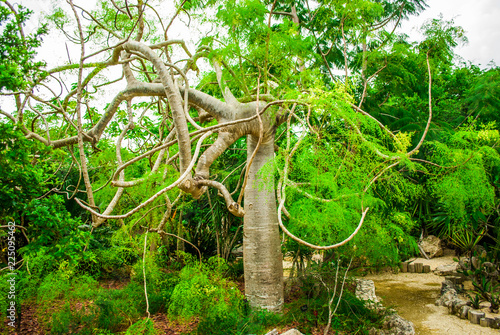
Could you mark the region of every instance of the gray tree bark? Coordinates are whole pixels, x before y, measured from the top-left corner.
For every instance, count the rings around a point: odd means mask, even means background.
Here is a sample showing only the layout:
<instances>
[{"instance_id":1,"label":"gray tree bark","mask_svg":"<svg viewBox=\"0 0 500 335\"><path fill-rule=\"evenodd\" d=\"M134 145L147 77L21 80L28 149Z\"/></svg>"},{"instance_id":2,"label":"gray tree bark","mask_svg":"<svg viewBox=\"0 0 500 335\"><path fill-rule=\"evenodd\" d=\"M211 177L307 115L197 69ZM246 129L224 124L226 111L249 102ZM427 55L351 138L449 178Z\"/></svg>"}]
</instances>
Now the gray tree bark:
<instances>
[{"instance_id":1,"label":"gray tree bark","mask_svg":"<svg viewBox=\"0 0 500 335\"><path fill-rule=\"evenodd\" d=\"M270 311L277 312L282 311L284 301L283 282L283 269L275 193L273 170L267 167L262 169L266 164L272 164L274 157L274 136L261 144L261 145L250 168L249 177L245 192L244 209L245 207L243 251L245 286L245 294L252 308L264 308ZM250 134L247 138L247 158L251 156L259 139Z\"/></svg>"}]
</instances>

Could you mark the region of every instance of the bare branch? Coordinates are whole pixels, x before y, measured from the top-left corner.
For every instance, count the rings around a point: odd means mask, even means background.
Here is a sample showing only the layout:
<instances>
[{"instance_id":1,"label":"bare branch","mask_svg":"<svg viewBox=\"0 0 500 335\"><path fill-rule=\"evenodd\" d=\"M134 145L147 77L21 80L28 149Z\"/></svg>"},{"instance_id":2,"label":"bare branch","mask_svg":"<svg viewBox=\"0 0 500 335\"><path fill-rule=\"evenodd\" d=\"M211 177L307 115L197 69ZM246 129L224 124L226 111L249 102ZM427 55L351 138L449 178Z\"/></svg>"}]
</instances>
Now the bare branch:
<instances>
[{"instance_id":1,"label":"bare branch","mask_svg":"<svg viewBox=\"0 0 500 335\"><path fill-rule=\"evenodd\" d=\"M428 101L429 115L427 123L423 134L419 142L415 148L409 152L407 154L408 157L418 151L424 140L429 130L432 119L432 90L431 92L432 86L432 77L430 64L429 59L429 54L430 50L426 54L426 59L428 71L429 80L428 83L428 96L429 94Z\"/></svg>"},{"instance_id":2,"label":"bare branch","mask_svg":"<svg viewBox=\"0 0 500 335\"><path fill-rule=\"evenodd\" d=\"M226 187L222 184L216 181L208 180L202 180L204 179L195 181L197 185L210 186L218 189L224 198L228 209L232 214L238 217L243 217L245 213L243 207L239 204L233 200L229 192Z\"/></svg>"},{"instance_id":3,"label":"bare branch","mask_svg":"<svg viewBox=\"0 0 500 335\"><path fill-rule=\"evenodd\" d=\"M199 154L202 142L209 136L213 133L208 132L200 138L197 145L191 162L182 175L174 182L168 186L159 191L147 200L125 214L121 215L104 215L97 212L95 210L84 204L83 204L81 200L76 198L75 199L79 205L98 217L109 219L122 219L130 216L154 201L161 195L177 186L183 182L190 173L194 165Z\"/></svg>"}]
</instances>

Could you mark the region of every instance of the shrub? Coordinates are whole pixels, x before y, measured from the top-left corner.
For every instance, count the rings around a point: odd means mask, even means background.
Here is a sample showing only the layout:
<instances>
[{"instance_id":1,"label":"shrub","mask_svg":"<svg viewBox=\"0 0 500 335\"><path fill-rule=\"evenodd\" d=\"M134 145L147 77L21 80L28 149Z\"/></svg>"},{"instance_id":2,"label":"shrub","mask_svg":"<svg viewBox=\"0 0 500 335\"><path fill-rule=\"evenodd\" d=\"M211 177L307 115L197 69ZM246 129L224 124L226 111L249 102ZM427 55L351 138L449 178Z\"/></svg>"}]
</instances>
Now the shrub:
<instances>
[{"instance_id":1,"label":"shrub","mask_svg":"<svg viewBox=\"0 0 500 335\"><path fill-rule=\"evenodd\" d=\"M154 324L152 320L150 319L145 319L138 321L129 327L125 333L125 335L153 335L158 334L158 331L154 328Z\"/></svg>"},{"instance_id":2,"label":"shrub","mask_svg":"<svg viewBox=\"0 0 500 335\"><path fill-rule=\"evenodd\" d=\"M238 329L246 325L240 322L245 318L244 298L235 284L224 277L223 274L227 272L228 267L224 260L219 258L214 257L209 259L207 263L201 263L189 262L181 271L179 277L179 281L172 293L170 305L168 311L170 315L176 317L186 320L196 317L200 318L198 329L198 334L238 334Z\"/></svg>"},{"instance_id":3,"label":"shrub","mask_svg":"<svg viewBox=\"0 0 500 335\"><path fill-rule=\"evenodd\" d=\"M209 260L208 264L189 264L182 269L179 276L180 280L173 292L171 298L171 302L168 310L170 315L188 319L201 315L213 317L230 317L235 313L240 315L243 296L234 283L222 277L222 273L227 270L227 266L223 260L214 257Z\"/></svg>"}]
</instances>

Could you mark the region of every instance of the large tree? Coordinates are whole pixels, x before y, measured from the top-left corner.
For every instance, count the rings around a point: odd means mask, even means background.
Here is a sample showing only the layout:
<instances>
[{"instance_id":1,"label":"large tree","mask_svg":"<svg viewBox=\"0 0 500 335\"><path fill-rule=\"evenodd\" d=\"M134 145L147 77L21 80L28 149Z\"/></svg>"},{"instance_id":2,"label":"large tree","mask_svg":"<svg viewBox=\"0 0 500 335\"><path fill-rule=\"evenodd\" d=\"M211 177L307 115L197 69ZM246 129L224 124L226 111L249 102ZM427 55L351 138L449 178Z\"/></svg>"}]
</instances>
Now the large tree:
<instances>
[{"instance_id":1,"label":"large tree","mask_svg":"<svg viewBox=\"0 0 500 335\"><path fill-rule=\"evenodd\" d=\"M55 148L67 148L82 176L84 187L77 186L72 195L80 205L92 213L92 226L96 227L111 219L124 219L162 209L162 219L148 225L148 230L169 235L167 227L177 200L171 200L176 188L198 200L209 187L218 190L231 214L244 218L244 242L245 293L252 306L279 312L283 306L283 273L279 225L290 238L320 250L335 248L350 240L360 228L368 209L363 204L363 195L385 171L407 160L421 145L431 121L429 116L422 138L413 149L404 133L395 135L362 108L370 81L387 67L387 53L395 38L394 31L401 19L422 9L425 2L419 0L357 1L183 1L177 5L144 1L101 1L97 10L89 11L69 0L57 8L50 18L69 40L79 46L79 61L63 64L33 78L26 90L11 92L18 100L17 109L11 113L1 111L29 137ZM348 196L321 191L319 184L302 187L289 177L295 167L292 158L302 143L312 143L311 152L322 146L335 150L335 142L351 141L353 137L360 145L356 148L342 144L338 149L350 154L358 150L370 153L374 171L359 194L354 194L358 208L355 227L342 242L327 246L312 245L293 235L284 227L282 213L289 216L286 206L286 187L292 187L307 197L325 202L340 201ZM242 185L236 200L222 180L211 174L211 165L242 137L246 143L246 163L242 173ZM96 176L88 167L89 157L111 140L116 141L116 168L108 183L98 187L114 189L114 196L106 204L95 202ZM123 194L136 192L141 184L152 185L140 203L127 210L119 205ZM133 180L126 171L145 158L150 160L149 173ZM194 44L169 37L177 34L172 29L185 29L202 36ZM122 156L124 142L136 140L126 153L137 152L137 156L126 161ZM109 68L121 68L122 76L115 80L107 79ZM430 68L428 51L427 58L430 106ZM361 83L358 95L352 88L355 82ZM163 173L163 181L158 183L154 176ZM168 19L163 14L174 7ZM347 135L335 136L339 129ZM277 140L277 130L283 137Z\"/></svg>"}]
</instances>

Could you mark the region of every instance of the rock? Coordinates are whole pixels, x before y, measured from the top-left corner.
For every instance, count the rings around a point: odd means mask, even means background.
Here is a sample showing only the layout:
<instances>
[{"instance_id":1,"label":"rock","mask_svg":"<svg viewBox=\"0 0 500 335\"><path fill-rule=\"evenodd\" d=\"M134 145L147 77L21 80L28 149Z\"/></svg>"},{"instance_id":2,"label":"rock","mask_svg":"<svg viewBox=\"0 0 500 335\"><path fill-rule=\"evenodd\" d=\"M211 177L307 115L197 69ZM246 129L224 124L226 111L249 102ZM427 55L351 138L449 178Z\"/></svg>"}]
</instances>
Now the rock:
<instances>
[{"instance_id":1,"label":"rock","mask_svg":"<svg viewBox=\"0 0 500 335\"><path fill-rule=\"evenodd\" d=\"M500 327L500 317L495 317L494 320L492 327L494 329L499 329Z\"/></svg>"},{"instance_id":2,"label":"rock","mask_svg":"<svg viewBox=\"0 0 500 335\"><path fill-rule=\"evenodd\" d=\"M456 299L451 301L451 304L448 306L450 314L456 315L460 316L462 307L467 305L467 301L462 300L458 298Z\"/></svg>"},{"instance_id":3,"label":"rock","mask_svg":"<svg viewBox=\"0 0 500 335\"><path fill-rule=\"evenodd\" d=\"M317 263L317 264L321 264L323 262L324 258L322 253L314 253L312 256L311 261Z\"/></svg>"},{"instance_id":4,"label":"rock","mask_svg":"<svg viewBox=\"0 0 500 335\"><path fill-rule=\"evenodd\" d=\"M289 330L284 333L281 334L283 335L304 335L301 332L296 329L291 329Z\"/></svg>"},{"instance_id":5,"label":"rock","mask_svg":"<svg viewBox=\"0 0 500 335\"><path fill-rule=\"evenodd\" d=\"M236 257L243 257L243 246L242 246L232 249L231 254Z\"/></svg>"},{"instance_id":6,"label":"rock","mask_svg":"<svg viewBox=\"0 0 500 335\"><path fill-rule=\"evenodd\" d=\"M278 329L274 329L265 334L266 335L279 335L278 331L276 330Z\"/></svg>"},{"instance_id":7,"label":"rock","mask_svg":"<svg viewBox=\"0 0 500 335\"><path fill-rule=\"evenodd\" d=\"M384 319L382 329L371 328L368 335L415 335L415 329L413 323L404 319L389 308L388 312L393 314L387 315ZM358 299L366 302L367 307L379 311L385 310L385 307L379 302L380 300L375 293L375 286L373 280L368 280L358 279L355 294Z\"/></svg>"},{"instance_id":8,"label":"rock","mask_svg":"<svg viewBox=\"0 0 500 335\"><path fill-rule=\"evenodd\" d=\"M438 257L443 255L443 249L441 246L441 241L438 237L431 235L429 235L420 242L419 244L422 249L428 256L430 258Z\"/></svg>"},{"instance_id":9,"label":"rock","mask_svg":"<svg viewBox=\"0 0 500 335\"><path fill-rule=\"evenodd\" d=\"M486 255L486 251L484 247L478 244L474 246L473 250L473 254L479 255L483 257Z\"/></svg>"},{"instance_id":10,"label":"rock","mask_svg":"<svg viewBox=\"0 0 500 335\"><path fill-rule=\"evenodd\" d=\"M472 266L473 264L474 269L478 269L479 267L479 261L477 257L472 257L471 260Z\"/></svg>"},{"instance_id":11,"label":"rock","mask_svg":"<svg viewBox=\"0 0 500 335\"><path fill-rule=\"evenodd\" d=\"M451 290L447 292L446 293L436 300L435 305L438 306L443 306L450 307L453 302L454 301L459 298L458 297L457 293L455 290Z\"/></svg>"},{"instance_id":12,"label":"rock","mask_svg":"<svg viewBox=\"0 0 500 335\"><path fill-rule=\"evenodd\" d=\"M437 267L434 271L435 274L437 275L444 276L457 274L456 273L458 267L458 263L453 263L449 264L443 265Z\"/></svg>"},{"instance_id":13,"label":"rock","mask_svg":"<svg viewBox=\"0 0 500 335\"><path fill-rule=\"evenodd\" d=\"M450 307L454 301L459 300L457 292L452 282L448 280L445 280L442 284L441 292L441 296L436 300L435 305L438 306L443 306Z\"/></svg>"},{"instance_id":14,"label":"rock","mask_svg":"<svg viewBox=\"0 0 500 335\"><path fill-rule=\"evenodd\" d=\"M365 301L365 305L369 308L376 308L379 304L379 300L375 293L375 286L373 281L371 280L358 279L355 292L356 297L361 301Z\"/></svg>"},{"instance_id":15,"label":"rock","mask_svg":"<svg viewBox=\"0 0 500 335\"><path fill-rule=\"evenodd\" d=\"M383 329L379 330L372 328L369 332L370 335L415 335L415 329L413 323L404 319L400 315L394 314L384 318Z\"/></svg>"},{"instance_id":16,"label":"rock","mask_svg":"<svg viewBox=\"0 0 500 335\"><path fill-rule=\"evenodd\" d=\"M452 289L456 291L456 287L455 286L450 280L446 280L442 283L441 292L440 290L440 295L444 295L447 291L453 290Z\"/></svg>"},{"instance_id":17,"label":"rock","mask_svg":"<svg viewBox=\"0 0 500 335\"><path fill-rule=\"evenodd\" d=\"M459 268L462 270L466 270L470 268L470 264L469 266L470 260L467 258L460 258L458 264L459 262Z\"/></svg>"}]
</instances>

